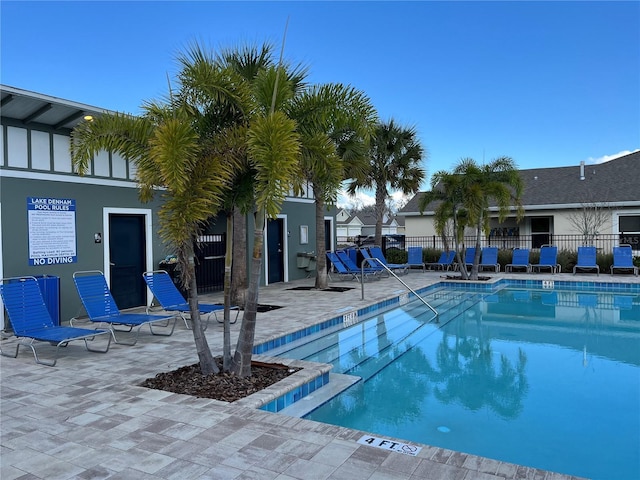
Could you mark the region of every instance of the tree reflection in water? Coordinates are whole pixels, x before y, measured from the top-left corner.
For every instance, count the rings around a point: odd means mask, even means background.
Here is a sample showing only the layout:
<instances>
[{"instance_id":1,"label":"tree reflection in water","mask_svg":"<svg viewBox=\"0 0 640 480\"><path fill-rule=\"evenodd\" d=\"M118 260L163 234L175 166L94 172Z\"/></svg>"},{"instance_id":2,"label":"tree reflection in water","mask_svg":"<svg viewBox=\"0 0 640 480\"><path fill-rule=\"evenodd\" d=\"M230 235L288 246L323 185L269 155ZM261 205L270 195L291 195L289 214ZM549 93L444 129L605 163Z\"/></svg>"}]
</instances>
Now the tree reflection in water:
<instances>
[{"instance_id":1,"label":"tree reflection in water","mask_svg":"<svg viewBox=\"0 0 640 480\"><path fill-rule=\"evenodd\" d=\"M435 366L427 359L424 367L426 374L434 386L434 396L443 403L458 402L469 410L476 411L486 406L504 418L509 419L516 418L521 412L523 407L522 402L528 390L528 382L525 374L527 358L522 349L518 349L518 359L514 366L504 354L500 354L500 362L495 362L490 338L485 337L481 315L475 311L475 336L468 333L470 328L466 320L455 322L456 332L450 332L451 328L444 327L442 339L436 351ZM474 312L469 312L468 316L473 316Z\"/></svg>"},{"instance_id":2,"label":"tree reflection in water","mask_svg":"<svg viewBox=\"0 0 640 480\"><path fill-rule=\"evenodd\" d=\"M376 338L365 339L363 324L362 344L356 348L351 349L348 354L348 360L344 359L340 362L342 367L349 366L348 374L362 376L366 381L360 382L330 401L322 413L317 410L311 418L333 424L357 427L358 418L374 419L366 421L380 424L395 425L411 419L420 417L422 404L425 398L430 392L429 380L426 376L423 367L427 359L422 350L418 348L409 349L406 344L393 343L388 334L386 317L380 315L376 327ZM367 362L374 362L381 359L378 368L383 369L384 375L374 373ZM392 361L404 356L408 361ZM367 422L367 428L375 430L375 426Z\"/></svg>"}]
</instances>

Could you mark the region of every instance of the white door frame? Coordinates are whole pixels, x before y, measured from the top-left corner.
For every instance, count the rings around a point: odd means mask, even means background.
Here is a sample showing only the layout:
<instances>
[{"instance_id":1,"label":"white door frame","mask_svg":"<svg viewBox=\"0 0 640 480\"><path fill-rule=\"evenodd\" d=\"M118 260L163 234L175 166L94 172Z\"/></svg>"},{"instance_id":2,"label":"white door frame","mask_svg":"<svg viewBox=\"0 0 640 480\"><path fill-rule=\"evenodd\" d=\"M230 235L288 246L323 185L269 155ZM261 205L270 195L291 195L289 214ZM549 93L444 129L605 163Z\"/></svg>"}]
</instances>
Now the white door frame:
<instances>
[{"instance_id":1,"label":"white door frame","mask_svg":"<svg viewBox=\"0 0 640 480\"><path fill-rule=\"evenodd\" d=\"M289 235L287 214L278 214L275 218L283 220L283 258L284 278L283 280L285 283L289 281L288 248ZM268 219L266 219L263 235L264 239L263 249L264 269L263 273L265 285L269 285L268 278L269 259L268 258L268 235L267 233Z\"/></svg>"},{"instance_id":2,"label":"white door frame","mask_svg":"<svg viewBox=\"0 0 640 480\"><path fill-rule=\"evenodd\" d=\"M102 237L103 245L103 272L108 285L110 285L110 264L109 247L110 241L109 218L110 214L129 215L139 215L144 216L145 234L145 271L154 270L153 261L153 234L152 213L152 209L126 208L103 207L103 233ZM147 287L147 296L148 302L153 298L149 289Z\"/></svg>"},{"instance_id":3,"label":"white door frame","mask_svg":"<svg viewBox=\"0 0 640 480\"><path fill-rule=\"evenodd\" d=\"M335 242L336 232L334 231L335 225L335 217L331 216L324 216L324 221L329 221L330 223L330 230L331 234L330 241L330 251L335 251ZM323 223L323 227L324 229L324 225Z\"/></svg>"}]
</instances>

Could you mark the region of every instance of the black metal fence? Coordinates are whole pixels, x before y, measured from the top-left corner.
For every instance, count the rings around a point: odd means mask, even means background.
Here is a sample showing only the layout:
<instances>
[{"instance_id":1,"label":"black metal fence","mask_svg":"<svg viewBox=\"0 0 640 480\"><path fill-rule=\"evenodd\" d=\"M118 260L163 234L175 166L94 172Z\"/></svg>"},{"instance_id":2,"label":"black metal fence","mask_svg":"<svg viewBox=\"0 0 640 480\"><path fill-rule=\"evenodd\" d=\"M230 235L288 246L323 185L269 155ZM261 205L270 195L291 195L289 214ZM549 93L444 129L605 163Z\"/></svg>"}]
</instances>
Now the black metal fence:
<instances>
[{"instance_id":1,"label":"black metal fence","mask_svg":"<svg viewBox=\"0 0 640 480\"><path fill-rule=\"evenodd\" d=\"M613 247L623 244L631 244L635 254L640 254L639 234L603 234L586 237L582 235L559 235L546 233L544 234L520 235L493 235L481 237L481 246L496 246L501 249L527 248L531 250L536 250L547 244L557 246L559 250L577 251L579 246L588 245L596 246L599 253L606 254L613 252ZM406 247L413 246L420 246L424 248L431 248L441 250L446 248L442 237L437 235L431 236L406 236L404 240ZM465 246L475 246L476 236L465 236L463 242ZM447 240L449 248L454 248L453 238L448 236Z\"/></svg>"}]
</instances>

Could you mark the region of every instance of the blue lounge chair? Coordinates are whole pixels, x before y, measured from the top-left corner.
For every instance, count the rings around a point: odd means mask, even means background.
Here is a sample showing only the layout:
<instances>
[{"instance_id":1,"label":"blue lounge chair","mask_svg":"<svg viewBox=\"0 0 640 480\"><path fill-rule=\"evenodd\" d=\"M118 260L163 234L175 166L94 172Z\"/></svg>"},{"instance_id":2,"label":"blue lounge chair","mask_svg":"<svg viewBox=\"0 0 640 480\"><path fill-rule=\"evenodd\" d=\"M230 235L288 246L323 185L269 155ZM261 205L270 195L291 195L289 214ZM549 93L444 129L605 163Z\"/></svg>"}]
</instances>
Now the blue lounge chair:
<instances>
[{"instance_id":1,"label":"blue lounge chair","mask_svg":"<svg viewBox=\"0 0 640 480\"><path fill-rule=\"evenodd\" d=\"M618 270L624 272L632 273L636 276L638 276L638 268L633 263L632 249L630 245L622 245L613 248L613 264L610 269L611 269L611 276Z\"/></svg>"},{"instance_id":2,"label":"blue lounge chair","mask_svg":"<svg viewBox=\"0 0 640 480\"><path fill-rule=\"evenodd\" d=\"M481 260L479 264L479 271L490 269L496 272L500 272L500 265L498 261L498 247L483 247L481 254Z\"/></svg>"},{"instance_id":3,"label":"blue lounge chair","mask_svg":"<svg viewBox=\"0 0 640 480\"><path fill-rule=\"evenodd\" d=\"M384 256L381 248L377 246L369 247L369 252L372 257L380 262L385 266L391 270L400 273L407 274L409 266L408 263L403 264L389 263Z\"/></svg>"},{"instance_id":4,"label":"blue lounge chair","mask_svg":"<svg viewBox=\"0 0 640 480\"><path fill-rule=\"evenodd\" d=\"M358 280L358 276L354 272L350 272L347 268L342 262L335 252L326 251L326 255L338 275L340 279Z\"/></svg>"},{"instance_id":5,"label":"blue lounge chair","mask_svg":"<svg viewBox=\"0 0 640 480\"><path fill-rule=\"evenodd\" d=\"M423 258L423 251L422 247L416 246L408 247L408 258L407 263L409 266L409 268L418 267L422 268L423 272L426 270L425 264Z\"/></svg>"},{"instance_id":6,"label":"blue lounge chair","mask_svg":"<svg viewBox=\"0 0 640 480\"><path fill-rule=\"evenodd\" d=\"M98 271L80 271L73 274L74 283L90 321L107 325L113 337L114 342L133 346L137 341L140 330L143 325L148 325L151 333L155 335L169 336L173 333L177 319L176 315L168 316L152 315L145 313L121 313L114 300L102 272ZM130 332L136 327L136 332L133 342L122 342L117 339L115 326L125 327L125 331ZM152 324L162 322L164 328L160 331L155 331ZM72 323L79 319L73 318Z\"/></svg>"},{"instance_id":7,"label":"blue lounge chair","mask_svg":"<svg viewBox=\"0 0 640 480\"><path fill-rule=\"evenodd\" d=\"M188 321L190 313L190 309L189 305L175 285L168 272L162 270L143 272L143 277L148 287L163 309L168 312L177 312L183 320L187 328L190 328ZM224 306L204 303L198 303L198 309L200 313L206 316L205 329L207 324L212 313L215 317L219 324L224 322L217 317L217 312L224 312ZM236 311L235 319L229 323L236 323L239 313L239 309L237 305L230 308ZM149 313L149 308L146 312Z\"/></svg>"},{"instance_id":8,"label":"blue lounge chair","mask_svg":"<svg viewBox=\"0 0 640 480\"><path fill-rule=\"evenodd\" d=\"M455 251L445 251L442 252L438 261L436 262L425 263L425 268L429 269L430 268L434 270L441 270L446 271L450 270L453 266L453 262L455 258Z\"/></svg>"},{"instance_id":9,"label":"blue lounge chair","mask_svg":"<svg viewBox=\"0 0 640 480\"><path fill-rule=\"evenodd\" d=\"M384 268L384 267L379 264L377 260L375 260L366 248L360 248L359 251L362 256L365 268L371 270L375 271L377 274L382 275L389 276L389 274ZM352 261L353 263L353 258L349 257Z\"/></svg>"},{"instance_id":10,"label":"blue lounge chair","mask_svg":"<svg viewBox=\"0 0 640 480\"><path fill-rule=\"evenodd\" d=\"M573 267L573 272L574 276L578 270L595 271L599 276L600 268L596 261L596 257L597 253L595 246L583 246L578 247L578 251L577 264Z\"/></svg>"},{"instance_id":11,"label":"blue lounge chair","mask_svg":"<svg viewBox=\"0 0 640 480\"><path fill-rule=\"evenodd\" d=\"M362 280L362 273L364 273L364 279L370 278L374 278L379 279L381 273L379 269L367 268L361 268L356 265L346 252L342 251L337 251L336 253L338 257L345 267L346 267L347 271L355 275L358 280Z\"/></svg>"},{"instance_id":12,"label":"blue lounge chair","mask_svg":"<svg viewBox=\"0 0 640 480\"><path fill-rule=\"evenodd\" d=\"M476 249L475 247L468 247L465 252L464 265L465 269L471 269L474 261Z\"/></svg>"},{"instance_id":13,"label":"blue lounge chair","mask_svg":"<svg viewBox=\"0 0 640 480\"><path fill-rule=\"evenodd\" d=\"M512 263L505 265L505 272L513 272L514 269L524 269L527 274L530 270L531 266L529 262L529 257L530 253L529 249L521 248L514 248L512 256Z\"/></svg>"},{"instance_id":14,"label":"blue lounge chair","mask_svg":"<svg viewBox=\"0 0 640 480\"><path fill-rule=\"evenodd\" d=\"M552 274L560 271L560 267L557 263L557 246L543 245L540 249L540 257L538 263L531 266L531 269L534 273L535 271L540 272L544 269L549 269Z\"/></svg>"},{"instance_id":15,"label":"blue lounge chair","mask_svg":"<svg viewBox=\"0 0 640 480\"><path fill-rule=\"evenodd\" d=\"M15 277L1 280L0 292L14 335L20 339L16 346L15 353L11 355L0 350L3 356L17 357L20 346L28 346L33 352L36 363L49 366L55 366L58 358L59 348L64 347L70 342L76 340L84 340L87 350L100 353L105 353L109 350L111 339L109 330L96 330L55 325L47 308L35 277ZM56 346L54 361L44 361L39 358L34 343L36 341L49 343ZM88 342L97 336L106 334L108 338L106 348L100 349L90 348Z\"/></svg>"}]
</instances>

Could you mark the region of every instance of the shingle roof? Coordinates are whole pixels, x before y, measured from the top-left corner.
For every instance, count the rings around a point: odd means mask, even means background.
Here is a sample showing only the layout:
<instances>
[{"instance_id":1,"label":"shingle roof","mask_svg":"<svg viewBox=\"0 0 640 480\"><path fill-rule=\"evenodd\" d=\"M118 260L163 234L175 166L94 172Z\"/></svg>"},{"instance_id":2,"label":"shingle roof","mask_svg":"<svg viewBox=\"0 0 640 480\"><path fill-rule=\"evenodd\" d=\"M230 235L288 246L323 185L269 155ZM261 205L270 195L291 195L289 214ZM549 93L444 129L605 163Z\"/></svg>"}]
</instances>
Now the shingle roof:
<instances>
[{"instance_id":1,"label":"shingle roof","mask_svg":"<svg viewBox=\"0 0 640 480\"><path fill-rule=\"evenodd\" d=\"M584 180L580 178L580 165L567 167L544 168L519 170L525 186L522 197L523 207L562 205L573 205L589 202L621 203L640 202L640 152L636 152L604 163L584 166ZM419 192L399 211L400 215L418 212L418 202L425 192ZM424 212L432 211L434 207L430 205Z\"/></svg>"}]
</instances>

